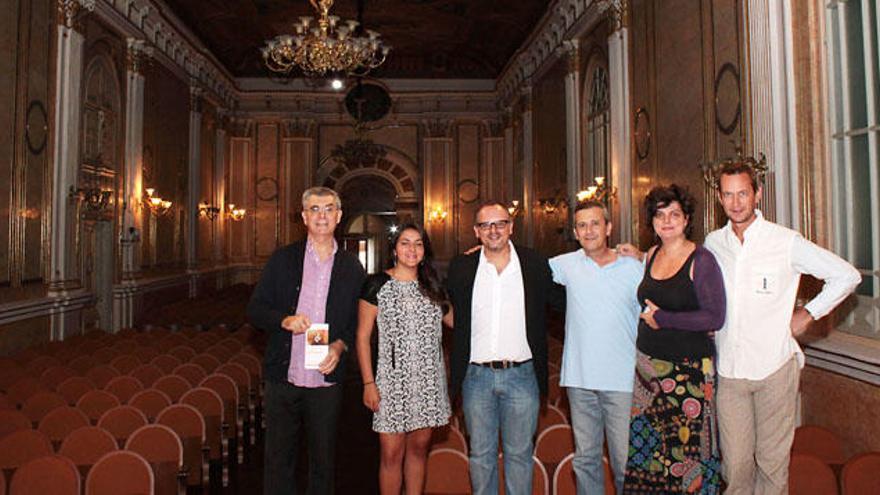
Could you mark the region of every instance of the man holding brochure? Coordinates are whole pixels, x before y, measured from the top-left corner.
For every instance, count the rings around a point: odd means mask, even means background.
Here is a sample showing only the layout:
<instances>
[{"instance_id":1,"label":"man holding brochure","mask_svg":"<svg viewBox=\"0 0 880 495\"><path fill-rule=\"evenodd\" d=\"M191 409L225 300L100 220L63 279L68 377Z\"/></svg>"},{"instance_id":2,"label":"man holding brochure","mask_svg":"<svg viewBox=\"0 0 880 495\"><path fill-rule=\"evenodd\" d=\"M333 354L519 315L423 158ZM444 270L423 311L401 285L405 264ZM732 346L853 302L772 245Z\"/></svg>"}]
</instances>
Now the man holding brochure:
<instances>
[{"instance_id":1,"label":"man holding brochure","mask_svg":"<svg viewBox=\"0 0 880 495\"><path fill-rule=\"evenodd\" d=\"M342 387L336 384L344 377L342 356L352 345L357 322L358 297L365 278L364 270L355 256L339 249L333 235L342 214L340 198L334 190L315 186L302 194L303 220L308 232L305 240L278 249L266 264L248 306L248 317L255 327L269 334L264 358L265 406L267 424L264 472L264 494L296 494L295 466L303 425L308 436L309 478L307 494L328 494L333 492L336 427L342 399Z\"/></svg>"}]
</instances>

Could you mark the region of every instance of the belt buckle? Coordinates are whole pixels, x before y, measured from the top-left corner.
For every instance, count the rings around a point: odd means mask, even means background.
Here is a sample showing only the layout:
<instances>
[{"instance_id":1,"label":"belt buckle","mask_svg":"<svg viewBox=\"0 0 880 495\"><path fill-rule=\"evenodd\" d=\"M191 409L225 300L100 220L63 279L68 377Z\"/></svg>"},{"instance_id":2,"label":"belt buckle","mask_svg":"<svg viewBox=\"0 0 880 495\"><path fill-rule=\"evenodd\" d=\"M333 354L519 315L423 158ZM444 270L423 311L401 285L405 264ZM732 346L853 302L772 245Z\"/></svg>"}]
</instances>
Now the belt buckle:
<instances>
[{"instance_id":1,"label":"belt buckle","mask_svg":"<svg viewBox=\"0 0 880 495\"><path fill-rule=\"evenodd\" d=\"M513 366L513 362L509 360L501 360L496 362L498 363L498 368L495 369L507 369L512 367Z\"/></svg>"}]
</instances>

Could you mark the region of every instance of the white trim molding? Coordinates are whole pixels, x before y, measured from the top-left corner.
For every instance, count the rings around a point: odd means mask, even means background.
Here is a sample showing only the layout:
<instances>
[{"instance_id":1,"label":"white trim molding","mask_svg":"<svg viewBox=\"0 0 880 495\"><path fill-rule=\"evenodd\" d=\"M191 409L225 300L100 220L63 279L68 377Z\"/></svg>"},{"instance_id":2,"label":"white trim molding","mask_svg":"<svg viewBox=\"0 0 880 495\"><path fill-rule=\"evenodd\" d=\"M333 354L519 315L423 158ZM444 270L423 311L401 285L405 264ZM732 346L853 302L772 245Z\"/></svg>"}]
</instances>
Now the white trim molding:
<instances>
[{"instance_id":1,"label":"white trim molding","mask_svg":"<svg viewBox=\"0 0 880 495\"><path fill-rule=\"evenodd\" d=\"M880 341L843 332L834 332L826 338L803 347L806 357L806 364L875 385L880 385Z\"/></svg>"}]
</instances>

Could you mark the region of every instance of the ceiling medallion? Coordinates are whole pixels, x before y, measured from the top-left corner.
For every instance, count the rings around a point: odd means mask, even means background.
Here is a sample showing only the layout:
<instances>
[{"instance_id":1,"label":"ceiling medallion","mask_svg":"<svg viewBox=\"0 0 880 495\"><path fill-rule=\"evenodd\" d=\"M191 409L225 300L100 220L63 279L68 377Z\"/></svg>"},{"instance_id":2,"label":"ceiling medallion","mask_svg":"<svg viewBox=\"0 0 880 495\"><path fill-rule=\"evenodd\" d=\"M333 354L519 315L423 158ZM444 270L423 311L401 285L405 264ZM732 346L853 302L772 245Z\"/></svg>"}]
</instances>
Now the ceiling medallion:
<instances>
[{"instance_id":1,"label":"ceiling medallion","mask_svg":"<svg viewBox=\"0 0 880 495\"><path fill-rule=\"evenodd\" d=\"M320 77L333 73L364 75L384 62L390 48L379 39L380 34L371 30L358 29L360 22L348 19L341 24L338 16L329 15L329 11L335 0L309 0L319 15L314 26L312 16L300 17L300 21L294 24L295 35L283 34L266 41L266 46L261 49L266 66L271 71L287 75L297 66L308 77Z\"/></svg>"}]
</instances>

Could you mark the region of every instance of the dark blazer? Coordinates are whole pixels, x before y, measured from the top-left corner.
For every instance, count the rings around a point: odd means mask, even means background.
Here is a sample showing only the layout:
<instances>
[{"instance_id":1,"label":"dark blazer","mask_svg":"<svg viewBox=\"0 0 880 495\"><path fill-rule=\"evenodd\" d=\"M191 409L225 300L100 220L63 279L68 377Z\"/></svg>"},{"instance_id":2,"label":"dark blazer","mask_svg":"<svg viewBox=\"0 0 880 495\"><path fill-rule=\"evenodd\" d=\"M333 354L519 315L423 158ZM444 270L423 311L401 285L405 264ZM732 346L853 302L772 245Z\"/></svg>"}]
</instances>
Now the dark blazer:
<instances>
[{"instance_id":1,"label":"dark blazer","mask_svg":"<svg viewBox=\"0 0 880 495\"><path fill-rule=\"evenodd\" d=\"M299 299L305 253L306 241L304 240L276 250L263 269L261 277L254 291L247 308L248 318L255 327L268 333L268 341L264 356L264 378L274 382L286 382L290 359L292 333L281 328L281 322L285 317L295 314ZM365 273L358 259L340 246L334 258L326 306L326 321L329 325L329 338L331 343L339 339L343 340L348 348L352 349L357 323L358 299L365 277ZM344 376L345 359L341 358L335 370L324 378L330 382L339 382Z\"/></svg>"},{"instance_id":2,"label":"dark blazer","mask_svg":"<svg viewBox=\"0 0 880 495\"><path fill-rule=\"evenodd\" d=\"M516 252L520 262L523 281L525 303L527 340L532 354L537 381L542 395L547 394L547 355L546 306L554 290L551 271L546 257L531 249L515 245ZM453 348L450 361L450 371L451 379L450 394L453 398L459 394L470 359L472 303L473 291L480 251L467 255L458 255L450 262L447 280L447 289L454 311Z\"/></svg>"}]
</instances>

